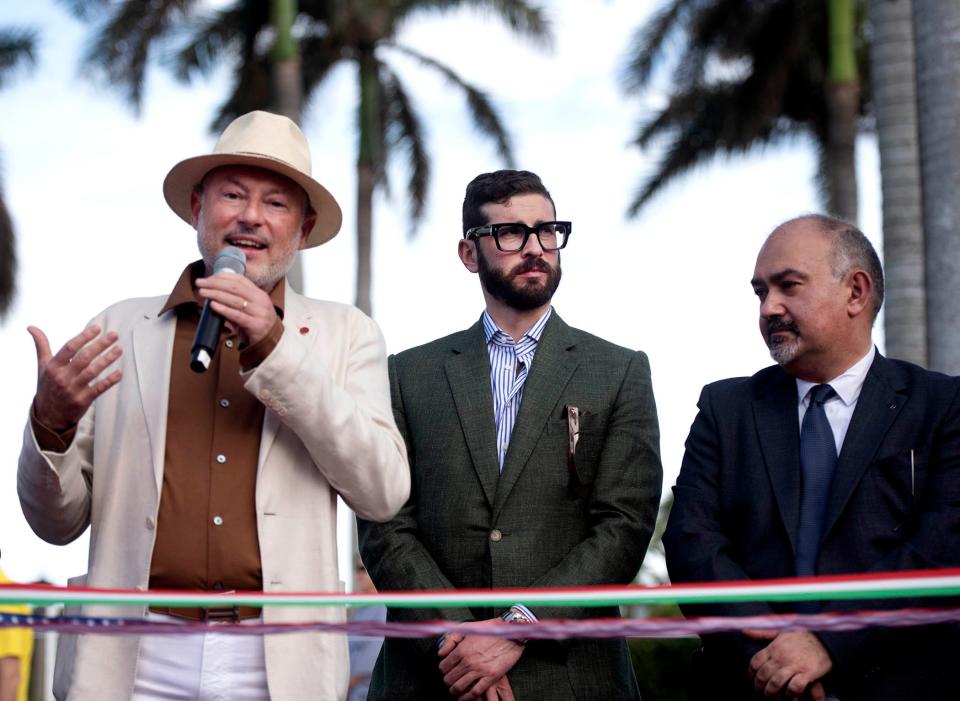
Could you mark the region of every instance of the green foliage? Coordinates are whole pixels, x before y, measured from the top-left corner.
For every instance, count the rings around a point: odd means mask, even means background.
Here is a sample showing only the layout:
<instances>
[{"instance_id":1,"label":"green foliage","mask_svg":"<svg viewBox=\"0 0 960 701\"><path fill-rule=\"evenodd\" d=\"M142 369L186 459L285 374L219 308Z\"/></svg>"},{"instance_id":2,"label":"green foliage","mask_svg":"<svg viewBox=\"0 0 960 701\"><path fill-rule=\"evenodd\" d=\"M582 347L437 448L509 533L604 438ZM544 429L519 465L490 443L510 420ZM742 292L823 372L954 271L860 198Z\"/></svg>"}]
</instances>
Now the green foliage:
<instances>
[{"instance_id":1,"label":"green foliage","mask_svg":"<svg viewBox=\"0 0 960 701\"><path fill-rule=\"evenodd\" d=\"M822 153L828 143L830 116L827 103L830 57L827 2L823 0L667 0L634 35L622 75L623 88L628 95L639 95L651 89L655 77L671 76L664 105L639 120L633 144L642 149L655 142L664 142L663 155L652 174L639 186L627 213L633 216L670 181L718 154L739 154L801 134L810 135ZM862 83L860 115L869 113L869 73L865 0L848 0L855 3L856 60Z\"/></svg>"},{"instance_id":2,"label":"green foliage","mask_svg":"<svg viewBox=\"0 0 960 701\"><path fill-rule=\"evenodd\" d=\"M690 673L690 655L699 645L699 639L695 638L632 638L628 642L634 669L639 685L642 698L646 701L684 701L687 697L687 685ZM654 617L680 617L679 609L674 605L652 606L649 616Z\"/></svg>"},{"instance_id":3,"label":"green foliage","mask_svg":"<svg viewBox=\"0 0 960 701\"><path fill-rule=\"evenodd\" d=\"M480 134L492 140L504 161L512 164L512 149L509 136L488 96L447 66L395 41L399 25L409 18L429 12L443 12L466 7L491 13L520 35L550 43L550 28L543 11L523 0L300 0L293 25L302 61L302 92L305 104L338 63L357 63L365 56L372 74L365 70L364 94L376 108L375 114L358 114L358 135L364 154L375 154L374 167L378 185L386 186L387 163L394 154L406 162L408 177L407 188L414 225L422 218L429 180L429 160L420 119L397 72L388 65L389 51L406 53L427 69L438 73L464 95L470 114ZM211 131L218 132L237 116L254 109L270 109L272 102L271 54L277 37L270 16L270 3L254 0L236 0L214 11L205 10L206 4L197 0L124 0L112 3L101 0L59 0L94 30L83 61L92 77L121 92L135 110L143 103L147 67L154 58L183 82L209 73L219 65L228 66L232 74L232 88L212 121Z\"/></svg>"},{"instance_id":4,"label":"green foliage","mask_svg":"<svg viewBox=\"0 0 960 701\"><path fill-rule=\"evenodd\" d=\"M19 68L34 65L37 34L32 28L0 28L0 88L5 87L11 78ZM0 320L4 317L11 305L15 294L16 258L15 233L12 219L4 199L2 179L0 179Z\"/></svg>"}]
</instances>

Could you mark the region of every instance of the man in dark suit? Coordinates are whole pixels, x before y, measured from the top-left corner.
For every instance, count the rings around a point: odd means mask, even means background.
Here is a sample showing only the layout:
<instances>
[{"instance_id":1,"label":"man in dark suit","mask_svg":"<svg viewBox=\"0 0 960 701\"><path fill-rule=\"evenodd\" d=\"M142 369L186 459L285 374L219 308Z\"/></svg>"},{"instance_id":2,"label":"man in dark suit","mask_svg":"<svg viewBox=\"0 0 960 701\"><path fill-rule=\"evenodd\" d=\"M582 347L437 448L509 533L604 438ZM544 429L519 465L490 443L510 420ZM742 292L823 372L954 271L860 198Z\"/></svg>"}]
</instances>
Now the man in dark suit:
<instances>
[{"instance_id":1,"label":"man in dark suit","mask_svg":"<svg viewBox=\"0 0 960 701\"><path fill-rule=\"evenodd\" d=\"M957 567L960 560L960 380L880 356L871 342L871 327L883 300L883 275L878 256L862 233L848 223L812 214L786 222L769 235L758 256L752 285L760 301L760 330L777 364L749 378L726 379L703 388L675 490L675 501L664 538L669 573L674 582L734 580ZM783 632L774 636L751 632L706 636L697 655L691 698L822 698L886 700L958 698L957 631L948 625L919 628L885 628L846 632ZM759 615L780 612L836 611L944 604L901 599L885 601L834 601L799 604L761 602L687 607L690 615Z\"/></svg>"},{"instance_id":2,"label":"man in dark suit","mask_svg":"<svg viewBox=\"0 0 960 701\"><path fill-rule=\"evenodd\" d=\"M379 590L575 586L629 583L639 570L655 523L661 489L658 424L647 357L567 326L549 304L561 276L559 251L568 241L571 224L556 221L554 202L538 177L526 171L500 171L479 176L466 188L459 256L468 271L479 274L486 307L480 321L466 330L389 358L394 415L408 447L413 483L411 498L398 516L386 524L360 522L359 535L364 562ZM627 647L623 640L513 641L457 633L439 641L388 639L382 648L371 683L370 699L513 699L634 699L639 697ZM501 612L490 608L392 609L390 619L402 621L455 620L481 627L499 617L520 623L534 619L619 616L616 608L516 607Z\"/></svg>"}]
</instances>

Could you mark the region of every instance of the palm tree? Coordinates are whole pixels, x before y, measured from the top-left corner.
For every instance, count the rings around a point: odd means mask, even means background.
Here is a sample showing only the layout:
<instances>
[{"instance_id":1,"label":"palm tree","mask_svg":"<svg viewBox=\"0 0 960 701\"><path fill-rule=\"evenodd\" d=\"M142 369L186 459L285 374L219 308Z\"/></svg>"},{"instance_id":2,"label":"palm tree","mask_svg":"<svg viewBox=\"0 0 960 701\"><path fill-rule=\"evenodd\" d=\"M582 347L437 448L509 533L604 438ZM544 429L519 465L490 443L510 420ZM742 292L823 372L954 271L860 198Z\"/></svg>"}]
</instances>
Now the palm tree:
<instances>
[{"instance_id":1,"label":"palm tree","mask_svg":"<svg viewBox=\"0 0 960 701\"><path fill-rule=\"evenodd\" d=\"M437 72L465 96L473 121L482 135L493 140L499 154L508 164L512 162L512 150L506 130L488 97L449 67L423 53L395 41L401 24L416 15L468 7L490 12L519 34L546 42L550 35L544 14L525 0L301 0L295 25L299 41L303 99L307 99L339 62L350 62L356 66L360 100L357 112L357 306L370 314L373 192L387 184L387 164L392 156L401 155L407 162L410 213L415 227L424 214L430 173L421 119L398 73L387 62L391 53L405 55L427 69ZM234 84L211 125L216 132L241 113L272 105L270 48L275 44L268 3L241 0L200 20L198 0L169 0L147 3L128 0L114 5L102 0L61 0L82 17L91 17L94 9L107 13L84 60L111 84L121 87L135 109L142 104L145 71L153 45L171 42L177 32L187 32L190 39L176 50L172 64L176 77L188 82L195 73L205 74L221 62L231 66Z\"/></svg>"},{"instance_id":2,"label":"palm tree","mask_svg":"<svg viewBox=\"0 0 960 701\"><path fill-rule=\"evenodd\" d=\"M7 208L3 193L2 179L0 179L0 320L4 317L12 304L15 293L16 257L15 234L12 219ZM35 61L36 32L29 29L2 28L0 32L0 89L6 85L16 69L28 64L32 65Z\"/></svg>"},{"instance_id":3,"label":"palm tree","mask_svg":"<svg viewBox=\"0 0 960 701\"><path fill-rule=\"evenodd\" d=\"M957 128L957 116L960 112L960 76L956 73L960 60L960 3L937 0L913 0L913 13L916 47L917 105L919 126L922 181L923 222L925 230L928 350L930 368L953 375L960 374L960 314L955 303L960 294L960 213L957 209L957 194L960 190L960 133Z\"/></svg>"},{"instance_id":4,"label":"palm tree","mask_svg":"<svg viewBox=\"0 0 960 701\"><path fill-rule=\"evenodd\" d=\"M643 149L659 138L667 141L664 154L654 173L638 188L627 213L633 217L669 181L719 153L738 154L804 133L812 138L818 149L820 195L830 211L855 220L856 206L852 164L852 138L849 127L836 128L837 104L852 105L856 114L864 115L869 96L856 91L857 76L869 76L864 32L865 0L767 0L759 3L742 0L667 0L634 35L623 75L624 88L629 95L645 91L668 61L673 62L671 89L664 107L640 123L633 144ZM844 27L856 37L841 36ZM831 17L831 9L848 11ZM846 26L833 20L847 16ZM851 60L850 49L855 48L855 60Z\"/></svg>"},{"instance_id":5,"label":"palm tree","mask_svg":"<svg viewBox=\"0 0 960 701\"><path fill-rule=\"evenodd\" d=\"M886 291L884 322L887 355L927 366L927 348L925 266L917 117L914 44L911 0L870 0L871 68L873 76L873 107L876 120L882 184L883 241Z\"/></svg>"}]
</instances>

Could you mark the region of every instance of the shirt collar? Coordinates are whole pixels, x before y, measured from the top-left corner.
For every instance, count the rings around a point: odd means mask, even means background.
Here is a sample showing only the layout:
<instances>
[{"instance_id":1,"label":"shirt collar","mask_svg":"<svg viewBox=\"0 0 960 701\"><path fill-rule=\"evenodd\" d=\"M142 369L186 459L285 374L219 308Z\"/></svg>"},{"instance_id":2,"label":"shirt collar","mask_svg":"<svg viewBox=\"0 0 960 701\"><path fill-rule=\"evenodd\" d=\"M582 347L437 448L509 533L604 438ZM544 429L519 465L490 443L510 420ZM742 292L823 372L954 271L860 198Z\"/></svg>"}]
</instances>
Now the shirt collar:
<instances>
[{"instance_id":1,"label":"shirt collar","mask_svg":"<svg viewBox=\"0 0 960 701\"><path fill-rule=\"evenodd\" d=\"M841 400L847 406L852 406L857 400L861 391L870 367L876 354L876 347L872 345L867 354L847 370L828 382ZM798 401L802 404L807 401L809 390L818 383L809 382L805 380L797 379Z\"/></svg>"},{"instance_id":2,"label":"shirt collar","mask_svg":"<svg viewBox=\"0 0 960 701\"><path fill-rule=\"evenodd\" d=\"M161 310L160 315L172 309L191 304L202 306L203 300L195 293L194 280L205 275L205 266L203 260L199 260L190 264L183 270L166 302ZM269 295L281 320L284 314L285 290L285 285L277 283Z\"/></svg>"},{"instance_id":3,"label":"shirt collar","mask_svg":"<svg viewBox=\"0 0 960 701\"><path fill-rule=\"evenodd\" d=\"M484 331L485 339L488 345L491 341L504 345L519 345L524 339L528 339L535 344L538 343L543 332L544 328L552 313L552 305L515 344L511 336L500 329L489 314L486 308L482 315L482 323Z\"/></svg>"}]
</instances>

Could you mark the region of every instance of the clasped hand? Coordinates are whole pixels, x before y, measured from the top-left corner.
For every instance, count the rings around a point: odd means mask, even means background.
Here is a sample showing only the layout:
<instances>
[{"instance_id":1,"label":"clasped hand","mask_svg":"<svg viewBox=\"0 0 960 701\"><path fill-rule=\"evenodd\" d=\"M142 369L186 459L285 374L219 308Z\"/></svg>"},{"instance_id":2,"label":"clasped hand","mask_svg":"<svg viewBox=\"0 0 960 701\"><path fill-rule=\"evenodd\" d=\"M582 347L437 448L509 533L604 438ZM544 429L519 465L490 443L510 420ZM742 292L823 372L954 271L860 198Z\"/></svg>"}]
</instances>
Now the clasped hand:
<instances>
[{"instance_id":1,"label":"clasped hand","mask_svg":"<svg viewBox=\"0 0 960 701\"><path fill-rule=\"evenodd\" d=\"M438 653L442 659L439 665L444 681L451 693L462 701L514 701L514 696L506 675L519 659L524 649L520 643L510 640L481 635L465 635L461 633L452 633L447 635ZM495 623L502 623L501 619L496 618L465 625L479 627Z\"/></svg>"},{"instance_id":2,"label":"clasped hand","mask_svg":"<svg viewBox=\"0 0 960 701\"><path fill-rule=\"evenodd\" d=\"M827 697L821 680L832 668L832 661L827 651L816 636L806 631L799 631L778 633L771 631L743 631L747 636L756 640L772 640L767 646L754 655L749 664L749 672L756 691L769 698L806 699L813 701L822 701Z\"/></svg>"}]
</instances>

